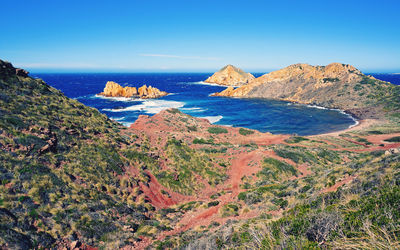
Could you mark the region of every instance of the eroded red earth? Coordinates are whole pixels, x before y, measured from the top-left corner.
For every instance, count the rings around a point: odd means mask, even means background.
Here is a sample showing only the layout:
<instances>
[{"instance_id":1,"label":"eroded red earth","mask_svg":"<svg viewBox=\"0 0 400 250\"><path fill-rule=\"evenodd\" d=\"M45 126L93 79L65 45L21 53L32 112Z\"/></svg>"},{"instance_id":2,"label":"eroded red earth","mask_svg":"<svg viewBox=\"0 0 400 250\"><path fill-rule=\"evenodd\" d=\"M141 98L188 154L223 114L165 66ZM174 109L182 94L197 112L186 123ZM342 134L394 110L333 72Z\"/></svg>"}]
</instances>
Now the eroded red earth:
<instances>
[{"instance_id":1,"label":"eroded red earth","mask_svg":"<svg viewBox=\"0 0 400 250\"><path fill-rule=\"evenodd\" d=\"M229 143L237 146L238 150L228 150L224 160L228 161L230 165L227 171L228 177L225 182L213 187L199 177L198 181L204 183L204 189L196 194L188 196L177 193L162 186L150 172L146 171L149 176L150 180L146 185L142 183L140 187L146 197L153 206L159 209L191 201L202 201L206 203L213 201L219 201L218 205L188 211L183 215L171 231L165 231L158 235L156 240L163 240L166 236L173 235L201 226L207 226L214 222L221 224L234 217L221 217L219 211L225 205L232 202L240 203L237 195L244 190L241 185L245 176L256 178L255 174L261 170L261 163L264 158L269 157L282 161L293 166L299 171L301 175L289 177L292 179L302 178L312 173L307 164L297 164L291 160L276 155L274 151L266 149L262 146L277 144L295 145L286 142L290 135L273 135L269 133L261 133L257 131L249 135L243 135L239 133L239 128L225 127L228 133L210 134L207 129L214 126L207 120L188 116L174 110L166 110L151 117L142 115L127 131L139 135L139 141L145 139L149 141L151 145L165 145L169 138L173 137L186 142L190 147L199 149L200 145L192 143L194 138L205 138L212 137L214 143ZM349 142L362 148L346 148L317 136L311 138L326 144L333 150L357 152L379 150L386 150L400 147L400 143L389 143L384 140L396 136L400 136L400 133L390 134L369 135L364 138L372 144L368 145L348 139ZM330 187L322 190L322 192L330 192L354 180L358 176L345 176ZM243 212L233 219L248 219L260 215L260 211L255 209L247 213ZM154 241L142 236L142 241L132 248L140 249L149 246ZM167 169L169 164L167 161L160 161L160 168ZM251 150L246 150L245 144L258 145ZM225 191L218 197L211 200L210 195ZM272 214L278 214L283 211L268 211ZM166 190L169 195L162 194L162 190ZM310 147L300 144L295 144L301 147ZM156 154L163 154L161 148ZM343 159L344 163L349 159Z\"/></svg>"}]
</instances>

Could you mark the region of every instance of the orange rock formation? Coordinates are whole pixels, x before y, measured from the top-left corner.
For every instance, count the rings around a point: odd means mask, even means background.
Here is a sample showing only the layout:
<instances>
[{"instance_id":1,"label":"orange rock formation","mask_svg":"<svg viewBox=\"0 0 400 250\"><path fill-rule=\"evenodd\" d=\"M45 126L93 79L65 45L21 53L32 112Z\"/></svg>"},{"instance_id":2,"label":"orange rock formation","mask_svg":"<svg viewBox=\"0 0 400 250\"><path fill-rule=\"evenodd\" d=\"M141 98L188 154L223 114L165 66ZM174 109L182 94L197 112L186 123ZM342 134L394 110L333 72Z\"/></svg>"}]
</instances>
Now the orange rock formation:
<instances>
[{"instance_id":1,"label":"orange rock formation","mask_svg":"<svg viewBox=\"0 0 400 250\"><path fill-rule=\"evenodd\" d=\"M227 65L207 79L205 82L211 83L215 83L220 85L231 86L238 86L246 84L255 78L252 74L244 72L244 71L239 68L235 67L231 65Z\"/></svg>"},{"instance_id":2,"label":"orange rock formation","mask_svg":"<svg viewBox=\"0 0 400 250\"><path fill-rule=\"evenodd\" d=\"M112 81L108 81L104 89L105 90L98 95L100 95L108 97L137 97L147 99L158 98L163 96L168 95L168 93L160 90L151 86L147 87L145 84L137 89L136 87L123 87L119 85L119 84Z\"/></svg>"}]
</instances>

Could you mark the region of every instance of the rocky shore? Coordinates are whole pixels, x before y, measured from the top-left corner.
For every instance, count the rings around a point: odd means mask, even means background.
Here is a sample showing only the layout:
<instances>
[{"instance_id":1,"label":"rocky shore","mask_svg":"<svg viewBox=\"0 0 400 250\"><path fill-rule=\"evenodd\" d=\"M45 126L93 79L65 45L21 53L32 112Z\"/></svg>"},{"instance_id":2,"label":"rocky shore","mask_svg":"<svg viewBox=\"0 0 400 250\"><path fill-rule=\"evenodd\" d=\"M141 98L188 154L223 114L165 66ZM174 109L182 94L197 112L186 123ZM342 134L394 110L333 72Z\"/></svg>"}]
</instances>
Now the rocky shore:
<instances>
[{"instance_id":1,"label":"rocky shore","mask_svg":"<svg viewBox=\"0 0 400 250\"><path fill-rule=\"evenodd\" d=\"M391 88L391 84L374 78L374 77L365 75L353 66L346 64L332 63L326 66L314 66L307 64L295 64L287 67L264 75L252 80L247 84L237 88L229 87L223 91L218 93L214 93L213 96L239 97L250 98L263 98L281 100L305 104L311 104L331 108L336 108L344 110L361 110L371 107L376 107L376 93L384 95L386 91L385 89Z\"/></svg>"}]
</instances>

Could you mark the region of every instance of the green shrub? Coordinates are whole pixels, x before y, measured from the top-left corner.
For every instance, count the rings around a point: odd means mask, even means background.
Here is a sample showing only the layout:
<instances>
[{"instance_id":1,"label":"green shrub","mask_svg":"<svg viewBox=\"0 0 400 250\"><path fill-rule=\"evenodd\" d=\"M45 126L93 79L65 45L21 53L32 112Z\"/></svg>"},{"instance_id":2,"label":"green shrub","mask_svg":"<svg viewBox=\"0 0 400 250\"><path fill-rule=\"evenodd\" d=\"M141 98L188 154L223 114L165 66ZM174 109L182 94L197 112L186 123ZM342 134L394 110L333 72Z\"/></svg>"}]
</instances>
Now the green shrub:
<instances>
[{"instance_id":1,"label":"green shrub","mask_svg":"<svg viewBox=\"0 0 400 250\"><path fill-rule=\"evenodd\" d=\"M209 133L217 134L228 133L228 130L224 128L218 127L209 127L208 130Z\"/></svg>"},{"instance_id":2,"label":"green shrub","mask_svg":"<svg viewBox=\"0 0 400 250\"><path fill-rule=\"evenodd\" d=\"M294 136L290 137L290 138L286 140L286 142L291 143L298 143L302 141L307 141L310 139L303 137L297 136Z\"/></svg>"},{"instance_id":3,"label":"green shrub","mask_svg":"<svg viewBox=\"0 0 400 250\"><path fill-rule=\"evenodd\" d=\"M291 149L292 150L284 149L276 149L274 150L277 155L283 158L287 158L297 163L312 162L316 162L316 160L315 156L311 153L307 151L303 153L304 152L297 152Z\"/></svg>"},{"instance_id":4,"label":"green shrub","mask_svg":"<svg viewBox=\"0 0 400 250\"><path fill-rule=\"evenodd\" d=\"M172 109L168 109L167 111L172 114L182 113L177 109L175 108L170 108Z\"/></svg>"},{"instance_id":5,"label":"green shrub","mask_svg":"<svg viewBox=\"0 0 400 250\"><path fill-rule=\"evenodd\" d=\"M217 206L219 203L219 201L212 201L207 204L208 207Z\"/></svg>"},{"instance_id":6,"label":"green shrub","mask_svg":"<svg viewBox=\"0 0 400 250\"><path fill-rule=\"evenodd\" d=\"M242 128L240 128L239 131L240 134L246 136L247 135L254 134L254 131Z\"/></svg>"},{"instance_id":7,"label":"green shrub","mask_svg":"<svg viewBox=\"0 0 400 250\"><path fill-rule=\"evenodd\" d=\"M188 130L191 131L197 131L197 126L193 125L194 126L187 126Z\"/></svg>"},{"instance_id":8,"label":"green shrub","mask_svg":"<svg viewBox=\"0 0 400 250\"><path fill-rule=\"evenodd\" d=\"M323 82L325 83L326 82L336 82L341 80L338 78L323 78Z\"/></svg>"},{"instance_id":9,"label":"green shrub","mask_svg":"<svg viewBox=\"0 0 400 250\"><path fill-rule=\"evenodd\" d=\"M396 136L391 138L385 140L385 141L390 142L400 142L400 136Z\"/></svg>"},{"instance_id":10,"label":"green shrub","mask_svg":"<svg viewBox=\"0 0 400 250\"><path fill-rule=\"evenodd\" d=\"M246 196L246 192L242 192L238 194L238 199L241 200L245 200Z\"/></svg>"},{"instance_id":11,"label":"green shrub","mask_svg":"<svg viewBox=\"0 0 400 250\"><path fill-rule=\"evenodd\" d=\"M273 158L265 158L263 162L263 167L261 171L257 173L257 176L261 177L266 180L276 180L298 174L298 171L291 165Z\"/></svg>"},{"instance_id":12,"label":"green shrub","mask_svg":"<svg viewBox=\"0 0 400 250\"><path fill-rule=\"evenodd\" d=\"M211 138L207 140L206 140L203 138L195 138L193 141L194 144L213 144L213 139Z\"/></svg>"}]
</instances>

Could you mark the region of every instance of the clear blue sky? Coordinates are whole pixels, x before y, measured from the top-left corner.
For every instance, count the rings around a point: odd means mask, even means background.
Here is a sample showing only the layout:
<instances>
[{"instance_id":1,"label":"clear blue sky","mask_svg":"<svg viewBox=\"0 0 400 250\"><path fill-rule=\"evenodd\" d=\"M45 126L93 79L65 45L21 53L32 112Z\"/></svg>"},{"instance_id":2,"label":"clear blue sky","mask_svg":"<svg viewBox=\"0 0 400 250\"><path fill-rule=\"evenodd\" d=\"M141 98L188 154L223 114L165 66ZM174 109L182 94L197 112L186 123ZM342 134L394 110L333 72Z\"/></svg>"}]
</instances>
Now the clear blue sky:
<instances>
[{"instance_id":1,"label":"clear blue sky","mask_svg":"<svg viewBox=\"0 0 400 250\"><path fill-rule=\"evenodd\" d=\"M1 0L0 58L11 62L17 66L38 72L53 71L121 72L154 71L160 72L169 71L198 71L209 72L217 70L226 64L233 64L252 72L264 72L301 62L317 65L323 65L333 62L350 63L366 72L400 72L400 1L375 0L295 1L279 0L274 1L232 0L186 0L182 1L166 0L117 1L61 0L31 0L9 1Z\"/></svg>"}]
</instances>

